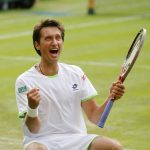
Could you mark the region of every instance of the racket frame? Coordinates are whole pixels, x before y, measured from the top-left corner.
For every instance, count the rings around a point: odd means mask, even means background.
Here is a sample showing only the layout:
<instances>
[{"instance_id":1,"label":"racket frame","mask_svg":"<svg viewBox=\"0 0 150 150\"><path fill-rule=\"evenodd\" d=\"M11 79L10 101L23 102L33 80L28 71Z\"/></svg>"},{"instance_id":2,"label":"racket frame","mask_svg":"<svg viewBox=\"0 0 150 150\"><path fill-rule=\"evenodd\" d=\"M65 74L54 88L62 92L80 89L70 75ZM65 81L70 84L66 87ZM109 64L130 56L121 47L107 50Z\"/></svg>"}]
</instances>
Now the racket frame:
<instances>
[{"instance_id":1,"label":"racket frame","mask_svg":"<svg viewBox=\"0 0 150 150\"><path fill-rule=\"evenodd\" d=\"M122 66L121 72L118 79L120 81L123 83L126 78L131 70L139 54L144 42L146 35L146 29L142 28L138 33L134 39L130 47L126 56L125 61ZM109 114L114 103L114 98L112 98L109 100L108 101L103 112L99 122L98 121L98 126L102 128L104 127L106 121ZM140 39L140 44L136 53L130 64L127 64L127 61L132 52L136 45L139 41ZM128 68L125 68L126 67Z\"/></svg>"}]
</instances>

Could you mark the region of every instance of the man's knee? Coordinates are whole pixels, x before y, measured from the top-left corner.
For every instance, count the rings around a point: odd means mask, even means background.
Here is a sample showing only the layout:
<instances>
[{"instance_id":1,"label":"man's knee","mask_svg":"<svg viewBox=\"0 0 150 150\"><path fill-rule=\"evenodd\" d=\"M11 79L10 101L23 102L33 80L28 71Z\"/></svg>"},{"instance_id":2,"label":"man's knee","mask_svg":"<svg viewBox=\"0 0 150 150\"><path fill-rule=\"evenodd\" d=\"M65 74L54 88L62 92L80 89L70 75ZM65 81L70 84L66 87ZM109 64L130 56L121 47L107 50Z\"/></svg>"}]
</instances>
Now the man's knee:
<instances>
[{"instance_id":1,"label":"man's knee","mask_svg":"<svg viewBox=\"0 0 150 150\"><path fill-rule=\"evenodd\" d=\"M47 150L47 147L46 149L45 145L38 143L34 142L30 144L24 149L27 150Z\"/></svg>"},{"instance_id":2,"label":"man's knee","mask_svg":"<svg viewBox=\"0 0 150 150\"><path fill-rule=\"evenodd\" d=\"M96 137L91 144L89 150L123 150L123 147L122 146L118 141L110 139L111 138L102 137L98 136L100 137Z\"/></svg>"},{"instance_id":3,"label":"man's knee","mask_svg":"<svg viewBox=\"0 0 150 150\"><path fill-rule=\"evenodd\" d=\"M117 141L114 141L112 148L112 150L123 150L123 146Z\"/></svg>"}]
</instances>

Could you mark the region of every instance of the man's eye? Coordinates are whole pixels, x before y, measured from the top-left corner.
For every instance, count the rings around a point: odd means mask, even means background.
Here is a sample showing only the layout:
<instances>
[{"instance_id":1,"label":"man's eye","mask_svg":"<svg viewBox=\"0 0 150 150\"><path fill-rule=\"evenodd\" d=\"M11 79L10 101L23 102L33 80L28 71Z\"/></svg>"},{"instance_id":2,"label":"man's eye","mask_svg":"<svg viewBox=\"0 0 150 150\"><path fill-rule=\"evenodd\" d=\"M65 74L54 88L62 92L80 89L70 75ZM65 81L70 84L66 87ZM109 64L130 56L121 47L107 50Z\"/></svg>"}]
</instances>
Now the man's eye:
<instances>
[{"instance_id":1,"label":"man's eye","mask_svg":"<svg viewBox=\"0 0 150 150\"><path fill-rule=\"evenodd\" d=\"M44 40L49 41L52 39L49 37L48 37Z\"/></svg>"},{"instance_id":2,"label":"man's eye","mask_svg":"<svg viewBox=\"0 0 150 150\"><path fill-rule=\"evenodd\" d=\"M56 36L56 38L57 40L61 40L63 38L60 36Z\"/></svg>"}]
</instances>

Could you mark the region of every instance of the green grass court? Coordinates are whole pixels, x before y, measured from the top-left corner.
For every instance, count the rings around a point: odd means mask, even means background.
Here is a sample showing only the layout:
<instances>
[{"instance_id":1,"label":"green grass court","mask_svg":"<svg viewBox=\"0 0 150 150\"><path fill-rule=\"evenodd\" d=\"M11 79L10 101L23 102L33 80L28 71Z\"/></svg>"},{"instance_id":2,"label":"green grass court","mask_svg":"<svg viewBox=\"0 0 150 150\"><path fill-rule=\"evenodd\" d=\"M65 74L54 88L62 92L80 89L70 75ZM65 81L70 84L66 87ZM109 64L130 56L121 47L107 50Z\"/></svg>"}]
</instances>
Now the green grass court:
<instances>
[{"instance_id":1,"label":"green grass court","mask_svg":"<svg viewBox=\"0 0 150 150\"><path fill-rule=\"evenodd\" d=\"M117 79L117 76L120 72L120 67L123 61L127 51L133 39L138 31L143 27L147 29L148 34L140 55L133 69L125 82L126 88L126 93L122 99L115 104L108 119L104 129L101 129L93 125L87 121L88 133L94 133L118 139L124 146L126 150L150 150L150 145L149 141L150 137L150 63L150 0L102 0L96 1L96 15L92 16L87 16L87 1L75 0L39 0L35 7L29 10L12 10L0 12L0 86L1 84L0 93L0 150L22 150L22 133L20 121L18 117L14 88L16 77L29 68L34 64L38 62L39 58L32 46L32 30L34 25L41 20L47 18L59 19L64 25L66 29L66 33L64 46L64 50L61 57L61 61L66 63L78 65L83 69L94 85L99 93L97 99L99 104L101 104L107 96L110 84Z\"/></svg>"}]
</instances>

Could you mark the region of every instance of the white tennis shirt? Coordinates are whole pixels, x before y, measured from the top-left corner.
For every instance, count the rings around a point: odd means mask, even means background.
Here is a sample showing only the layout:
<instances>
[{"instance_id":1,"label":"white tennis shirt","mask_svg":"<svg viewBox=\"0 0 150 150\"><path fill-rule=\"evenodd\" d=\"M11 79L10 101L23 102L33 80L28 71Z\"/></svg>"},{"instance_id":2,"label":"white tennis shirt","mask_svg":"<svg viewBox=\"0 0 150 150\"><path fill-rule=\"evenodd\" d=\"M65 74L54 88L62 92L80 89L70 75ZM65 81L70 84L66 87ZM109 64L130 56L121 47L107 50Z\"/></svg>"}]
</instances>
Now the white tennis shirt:
<instances>
[{"instance_id":1,"label":"white tennis shirt","mask_svg":"<svg viewBox=\"0 0 150 150\"><path fill-rule=\"evenodd\" d=\"M97 92L82 70L77 66L59 63L59 70L57 75L53 76L47 76L43 75L36 70L34 66L19 76L16 81L16 96L17 104L19 112L19 116L23 118L26 111L27 113L27 107L28 103L26 93L33 88L39 88L40 92L41 99L38 110L39 112L39 116L41 120L42 124L40 131L36 134L31 133L23 122L23 129L25 137L25 143L31 138L35 138L42 137L54 134L86 134L87 132L84 120L82 113L81 102L85 101L97 95Z\"/></svg>"}]
</instances>

